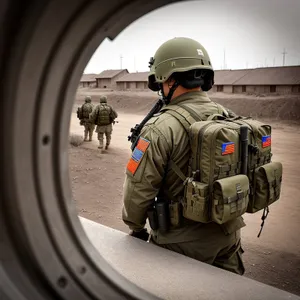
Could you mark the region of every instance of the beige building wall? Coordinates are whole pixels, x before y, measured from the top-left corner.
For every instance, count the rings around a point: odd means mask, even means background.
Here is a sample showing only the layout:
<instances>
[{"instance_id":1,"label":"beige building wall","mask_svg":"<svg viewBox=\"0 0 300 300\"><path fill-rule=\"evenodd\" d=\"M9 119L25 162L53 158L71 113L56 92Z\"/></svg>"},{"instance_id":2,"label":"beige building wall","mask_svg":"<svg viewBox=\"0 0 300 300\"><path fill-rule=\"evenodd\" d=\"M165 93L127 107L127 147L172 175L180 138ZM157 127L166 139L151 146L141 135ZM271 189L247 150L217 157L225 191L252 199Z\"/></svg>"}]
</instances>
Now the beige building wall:
<instances>
[{"instance_id":1,"label":"beige building wall","mask_svg":"<svg viewBox=\"0 0 300 300\"><path fill-rule=\"evenodd\" d=\"M97 81L97 87L100 88L110 88L112 87L111 80L112 79L106 78L98 78Z\"/></svg>"},{"instance_id":2,"label":"beige building wall","mask_svg":"<svg viewBox=\"0 0 300 300\"><path fill-rule=\"evenodd\" d=\"M136 82L136 88L142 90L143 90L147 88L147 83L145 88L145 82Z\"/></svg>"},{"instance_id":3,"label":"beige building wall","mask_svg":"<svg viewBox=\"0 0 300 300\"><path fill-rule=\"evenodd\" d=\"M294 85L296 86L292 86L292 93L295 94L300 94L300 85Z\"/></svg>"},{"instance_id":4,"label":"beige building wall","mask_svg":"<svg viewBox=\"0 0 300 300\"><path fill-rule=\"evenodd\" d=\"M116 89L117 87L117 83L116 81L125 75L129 73L125 70L123 70L123 71L111 79L111 87L112 89Z\"/></svg>"},{"instance_id":5,"label":"beige building wall","mask_svg":"<svg viewBox=\"0 0 300 300\"><path fill-rule=\"evenodd\" d=\"M136 86L136 82L129 82L129 89L132 89L130 90L135 89L136 89L137 85Z\"/></svg>"},{"instance_id":6,"label":"beige building wall","mask_svg":"<svg viewBox=\"0 0 300 300\"><path fill-rule=\"evenodd\" d=\"M224 85L223 90L224 93L232 93L233 91L233 87L230 85Z\"/></svg>"},{"instance_id":7,"label":"beige building wall","mask_svg":"<svg viewBox=\"0 0 300 300\"><path fill-rule=\"evenodd\" d=\"M130 82L117 82L116 85L118 90L137 90L135 89L143 90L148 89L148 85L147 82L134 82L128 81Z\"/></svg>"},{"instance_id":8,"label":"beige building wall","mask_svg":"<svg viewBox=\"0 0 300 300\"><path fill-rule=\"evenodd\" d=\"M292 86L287 86L283 85L285 86L276 86L276 92L282 94L291 94L292 92Z\"/></svg>"},{"instance_id":9,"label":"beige building wall","mask_svg":"<svg viewBox=\"0 0 300 300\"><path fill-rule=\"evenodd\" d=\"M238 94L242 94L243 92L243 86L233 86L233 93Z\"/></svg>"},{"instance_id":10,"label":"beige building wall","mask_svg":"<svg viewBox=\"0 0 300 300\"><path fill-rule=\"evenodd\" d=\"M270 86L262 86L264 85L260 86L251 85L247 86L246 87L246 92L249 93L259 94L270 93Z\"/></svg>"},{"instance_id":11,"label":"beige building wall","mask_svg":"<svg viewBox=\"0 0 300 300\"><path fill-rule=\"evenodd\" d=\"M217 92L217 86L215 84L210 91L213 92Z\"/></svg>"},{"instance_id":12,"label":"beige building wall","mask_svg":"<svg viewBox=\"0 0 300 300\"><path fill-rule=\"evenodd\" d=\"M125 90L125 82L117 82L117 90Z\"/></svg>"}]
</instances>

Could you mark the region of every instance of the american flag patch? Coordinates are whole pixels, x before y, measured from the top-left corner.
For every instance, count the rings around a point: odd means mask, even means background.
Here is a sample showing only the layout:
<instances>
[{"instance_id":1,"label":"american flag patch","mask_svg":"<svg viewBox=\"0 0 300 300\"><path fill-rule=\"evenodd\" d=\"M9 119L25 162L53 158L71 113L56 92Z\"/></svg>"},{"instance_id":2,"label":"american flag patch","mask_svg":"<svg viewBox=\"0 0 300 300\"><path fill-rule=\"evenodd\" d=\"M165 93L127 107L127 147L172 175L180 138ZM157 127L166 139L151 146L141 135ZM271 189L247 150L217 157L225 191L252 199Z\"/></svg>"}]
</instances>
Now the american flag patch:
<instances>
[{"instance_id":1,"label":"american flag patch","mask_svg":"<svg viewBox=\"0 0 300 300\"><path fill-rule=\"evenodd\" d=\"M262 139L262 147L265 148L271 146L271 136L269 135L267 136L263 136Z\"/></svg>"},{"instance_id":2,"label":"american flag patch","mask_svg":"<svg viewBox=\"0 0 300 300\"><path fill-rule=\"evenodd\" d=\"M226 142L228 143L223 143L222 146L222 153L220 154L224 155L231 154L235 152L235 146L234 142Z\"/></svg>"},{"instance_id":3,"label":"american flag patch","mask_svg":"<svg viewBox=\"0 0 300 300\"><path fill-rule=\"evenodd\" d=\"M151 142L144 138L139 138L139 140L137 144L127 165L127 170L133 174L131 175L134 175L140 163L141 162L145 152L149 146Z\"/></svg>"}]
</instances>

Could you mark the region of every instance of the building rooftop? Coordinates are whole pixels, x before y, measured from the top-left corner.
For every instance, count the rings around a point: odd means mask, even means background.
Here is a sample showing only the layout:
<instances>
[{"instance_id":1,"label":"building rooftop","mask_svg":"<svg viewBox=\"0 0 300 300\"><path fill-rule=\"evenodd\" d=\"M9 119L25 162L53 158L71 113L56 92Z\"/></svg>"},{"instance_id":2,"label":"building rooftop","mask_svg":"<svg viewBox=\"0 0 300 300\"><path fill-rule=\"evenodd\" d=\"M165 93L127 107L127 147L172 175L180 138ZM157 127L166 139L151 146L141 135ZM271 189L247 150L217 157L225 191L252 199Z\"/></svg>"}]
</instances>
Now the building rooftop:
<instances>
[{"instance_id":1,"label":"building rooftop","mask_svg":"<svg viewBox=\"0 0 300 300\"><path fill-rule=\"evenodd\" d=\"M147 82L148 80L148 78L149 72L137 72L133 73L129 73L123 76L117 80L115 81L118 82Z\"/></svg>"},{"instance_id":2,"label":"building rooftop","mask_svg":"<svg viewBox=\"0 0 300 300\"><path fill-rule=\"evenodd\" d=\"M128 70L126 69L120 69L118 70L105 70L101 72L101 73L96 76L97 79L104 79L113 78L122 72L125 71L128 73Z\"/></svg>"},{"instance_id":3,"label":"building rooftop","mask_svg":"<svg viewBox=\"0 0 300 300\"><path fill-rule=\"evenodd\" d=\"M249 69L244 69L246 70L217 70L216 69L214 78L215 84L220 85L233 85L234 81L235 82L244 76L249 72Z\"/></svg>"},{"instance_id":4,"label":"building rooftop","mask_svg":"<svg viewBox=\"0 0 300 300\"><path fill-rule=\"evenodd\" d=\"M234 82L234 85L296 85L300 84L300 66L290 66L286 67L277 67L263 68L251 69L245 75Z\"/></svg>"},{"instance_id":5,"label":"building rooftop","mask_svg":"<svg viewBox=\"0 0 300 300\"><path fill-rule=\"evenodd\" d=\"M80 82L96 82L96 78L97 74L83 74L80 80Z\"/></svg>"}]
</instances>

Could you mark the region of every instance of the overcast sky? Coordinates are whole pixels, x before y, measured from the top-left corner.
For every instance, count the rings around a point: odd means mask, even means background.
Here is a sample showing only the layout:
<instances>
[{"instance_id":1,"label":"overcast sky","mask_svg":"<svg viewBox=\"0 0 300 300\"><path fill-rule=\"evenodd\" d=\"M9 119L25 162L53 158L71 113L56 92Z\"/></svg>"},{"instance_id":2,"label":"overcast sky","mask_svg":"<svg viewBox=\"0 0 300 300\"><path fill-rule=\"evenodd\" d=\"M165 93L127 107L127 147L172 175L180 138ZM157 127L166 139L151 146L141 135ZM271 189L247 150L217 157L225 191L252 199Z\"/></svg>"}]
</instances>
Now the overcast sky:
<instances>
[{"instance_id":1,"label":"overcast sky","mask_svg":"<svg viewBox=\"0 0 300 300\"><path fill-rule=\"evenodd\" d=\"M300 65L300 0L253 0L249 1L241 0L195 0L169 5L148 14L131 24L112 41L107 39L99 46L86 68L84 73L99 73L106 69L121 69L121 61L120 56L122 56L122 68L127 68L129 72L142 71L148 71L148 63L150 58L161 44L170 38L182 36L196 39L206 48L209 53L214 69L224 69L224 48L225 50L225 63L227 68L235 69L279 65L283 65L283 49L286 48L286 65Z\"/></svg>"}]
</instances>

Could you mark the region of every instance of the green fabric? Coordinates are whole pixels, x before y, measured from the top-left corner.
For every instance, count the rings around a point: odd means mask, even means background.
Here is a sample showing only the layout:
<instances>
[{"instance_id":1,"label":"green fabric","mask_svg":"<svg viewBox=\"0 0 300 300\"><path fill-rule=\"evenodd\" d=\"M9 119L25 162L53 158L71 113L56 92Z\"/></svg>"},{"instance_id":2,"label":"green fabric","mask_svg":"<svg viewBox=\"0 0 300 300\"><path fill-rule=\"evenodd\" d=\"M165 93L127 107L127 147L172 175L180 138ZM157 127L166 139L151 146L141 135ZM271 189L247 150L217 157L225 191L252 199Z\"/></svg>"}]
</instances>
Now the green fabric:
<instances>
[{"instance_id":1,"label":"green fabric","mask_svg":"<svg viewBox=\"0 0 300 300\"><path fill-rule=\"evenodd\" d=\"M78 107L77 110L77 117L80 121L82 118L82 107Z\"/></svg>"},{"instance_id":2,"label":"green fabric","mask_svg":"<svg viewBox=\"0 0 300 300\"><path fill-rule=\"evenodd\" d=\"M248 118L236 118L229 120L215 120L205 121L210 115L219 114L226 115L226 110L221 106L211 102L205 92L189 92L174 99L157 114L147 122L141 133L141 137L145 138L149 144L134 173L127 167L124 188L122 217L124 222L133 230L139 231L146 225L147 211L151 209L158 192L172 205L171 212L171 228L169 232L153 231L152 235L157 244L183 243L203 238L210 234L218 236L217 230L227 237L245 225L241 216L249 207L251 202L253 212L265 207L279 199L282 173L282 164L268 166L272 156L271 146L263 146L262 138L271 135L271 126ZM240 175L241 167L240 138L240 126L246 124L249 128L248 140L250 144L258 149L257 153L250 150L248 160L248 176ZM234 152L222 154L223 143L234 142ZM182 224L178 225L178 205L173 205L181 202L183 209L183 216Z\"/></svg>"},{"instance_id":3,"label":"green fabric","mask_svg":"<svg viewBox=\"0 0 300 300\"><path fill-rule=\"evenodd\" d=\"M196 116L192 119L188 112L194 115L195 112L190 108L183 113L181 110L185 106L180 104L177 106L164 108L168 113L175 111L179 113L172 115L178 118L187 132L187 123L192 123L188 130L190 139L191 153L191 159L190 164L192 172L198 171L191 182L186 185L185 195L182 200L183 206L183 216L191 220L206 223L213 221L219 224L223 224L244 214L246 210L248 202L249 181L246 175L243 178L243 183L246 178L247 184L247 194L243 199L242 203L233 203L225 205L223 201L214 206L214 200L211 195L213 191L213 185L216 179L218 179L221 172L218 172L218 168L228 167L228 172L219 177L231 177L239 173L240 160L239 143L239 131L240 125L230 122L224 122L220 123L213 121L207 121L195 122ZM222 145L228 142L234 142L234 149L233 153L225 155L222 152ZM228 180L224 180L215 185L217 187L226 184L226 189L228 189L228 182L232 182L229 186L235 187L239 182L235 182L233 178ZM218 114L215 114L214 110L203 116L203 114L201 119L205 118L209 115L217 115L225 109L217 105ZM208 196L203 197L201 194L204 188L208 190ZM172 167L177 175L182 177L173 165ZM231 196L233 196L238 192L233 190ZM233 177L236 179L241 179L241 177ZM231 167L236 165L236 169ZM240 199L236 199L236 202L240 201ZM233 207L236 207L233 213Z\"/></svg>"},{"instance_id":4,"label":"green fabric","mask_svg":"<svg viewBox=\"0 0 300 300\"><path fill-rule=\"evenodd\" d=\"M101 104L97 120L97 125L101 126L102 125L107 125L111 124L112 121L110 116L111 112L111 108L107 105L103 104Z\"/></svg>"},{"instance_id":5,"label":"green fabric","mask_svg":"<svg viewBox=\"0 0 300 300\"><path fill-rule=\"evenodd\" d=\"M279 199L280 193L281 181L275 180L275 188L264 188L265 184L270 185L270 180L274 179L271 174L274 170L274 164L269 169L267 164L272 159L271 146L263 146L262 138L266 136L271 136L271 127L259 121L246 118L239 118L220 120L212 120L216 117L223 119L222 115L211 113L207 120L209 121L191 122L192 118L188 116L180 110L183 105L179 105L171 108L166 107L164 110L176 117L188 133L190 138L191 151L190 170L198 175L193 177L193 182L186 186L186 194L182 201L183 205L183 215L187 218L195 221L208 223L212 221L222 224L243 214L247 211L253 213L268 206ZM221 183L226 183L236 179L235 175L240 174L241 168L240 137L240 129L241 125L245 125L249 127L249 131L248 138L251 145L257 147L257 153L249 150L248 161L248 174L247 183L247 189L242 191L244 195L243 199L236 198L230 205L225 203L225 198L220 202L212 198L212 193L217 194L216 188L224 191ZM207 184L209 189L209 197L205 198L199 197L197 186L201 186L201 184ZM233 153L227 154L222 151L222 147L229 142L234 143L234 148ZM282 178L282 165L276 165L276 177ZM171 166L177 175L182 178L175 166ZM223 179L218 185L213 183L218 179ZM266 166L257 170L257 166ZM219 106L219 112L224 109ZM193 123L188 129L188 123ZM234 181L231 187L236 187ZM233 179L224 179L233 177ZM250 194L250 185L252 191Z\"/></svg>"},{"instance_id":6,"label":"green fabric","mask_svg":"<svg viewBox=\"0 0 300 300\"><path fill-rule=\"evenodd\" d=\"M205 48L198 42L192 39L179 37L170 40L162 44L158 49L155 54L153 58L153 64L150 71L149 77L149 83L154 79L150 78L150 77L155 76L155 82L160 83L165 82L173 73L178 72L183 72L191 70L201 69L208 70L213 70L209 56Z\"/></svg>"},{"instance_id":7,"label":"green fabric","mask_svg":"<svg viewBox=\"0 0 300 300\"><path fill-rule=\"evenodd\" d=\"M171 202L178 202L184 196L184 186L182 180L168 164L170 160L174 161L183 174L187 175L188 171L188 164L191 151L188 134L177 118L165 111L149 120L141 132L141 136L151 142L133 175L127 168L124 185L122 218L131 230L141 230L145 225L147 217L147 212L152 206L154 200L160 189L164 197ZM228 234L236 231L245 225L241 217L224 225L218 225L211 222L207 224L197 222L183 218L182 226L171 226L170 232L164 233L159 230L151 233L156 236L157 243L174 243L192 241L196 239L203 238L209 234ZM183 104L187 106L196 112L201 110L201 114L207 117L210 114L219 112L218 106L210 100L205 92L189 92L178 97L172 100L168 107L174 107ZM165 177L163 187L161 180Z\"/></svg>"},{"instance_id":8,"label":"green fabric","mask_svg":"<svg viewBox=\"0 0 300 300\"><path fill-rule=\"evenodd\" d=\"M255 169L254 174L254 182L253 195L250 200L247 212L254 213L270 205L279 199L280 194L281 190L282 176L283 168L281 162L273 162L259 167Z\"/></svg>"},{"instance_id":9,"label":"green fabric","mask_svg":"<svg viewBox=\"0 0 300 300\"><path fill-rule=\"evenodd\" d=\"M100 103L107 103L107 97L103 95L104 96L100 96Z\"/></svg>"},{"instance_id":10,"label":"green fabric","mask_svg":"<svg viewBox=\"0 0 300 300\"><path fill-rule=\"evenodd\" d=\"M113 108L113 107L105 103L102 103L96 106L96 107L90 115L90 121L98 126L103 126L110 125L115 119L118 115L116 111Z\"/></svg>"},{"instance_id":11,"label":"green fabric","mask_svg":"<svg viewBox=\"0 0 300 300\"><path fill-rule=\"evenodd\" d=\"M193 220L197 222L208 223L210 220L210 209L209 196L208 198L209 192L209 188L208 184L204 184L199 182L193 181L188 181L185 188L185 192L183 204L183 216L188 219Z\"/></svg>"},{"instance_id":12,"label":"green fabric","mask_svg":"<svg viewBox=\"0 0 300 300\"><path fill-rule=\"evenodd\" d=\"M197 260L220 268L240 275L244 275L245 269L242 259L242 253L244 252L241 246L240 229L226 236L220 231L208 231L205 237L206 238L196 239L192 241L178 243L158 244L156 238L152 236L149 242L158 246L192 258ZM215 223L216 228L217 230L217 226Z\"/></svg>"},{"instance_id":13,"label":"green fabric","mask_svg":"<svg viewBox=\"0 0 300 300\"><path fill-rule=\"evenodd\" d=\"M247 213L254 213L266 207L279 200L281 191L282 169L282 164L279 162L275 163L271 163L272 154L271 150L271 146L267 147L263 147L262 138L265 136L271 136L272 132L270 125L259 121L248 118L243 118L234 122L243 125L248 125L250 130L249 139L249 144L253 145L258 149L257 153L249 150L248 167L248 175L250 182L251 189L249 197L249 203L247 209Z\"/></svg>"},{"instance_id":14,"label":"green fabric","mask_svg":"<svg viewBox=\"0 0 300 300\"><path fill-rule=\"evenodd\" d=\"M87 103L91 103L91 99L92 100L90 96L86 96L85 99L86 104Z\"/></svg>"},{"instance_id":15,"label":"green fabric","mask_svg":"<svg viewBox=\"0 0 300 300\"><path fill-rule=\"evenodd\" d=\"M249 178L245 175L237 175L214 181L213 187L212 214L212 220L218 224L222 224L234 219L244 214L246 211L249 200Z\"/></svg>"},{"instance_id":16,"label":"green fabric","mask_svg":"<svg viewBox=\"0 0 300 300\"><path fill-rule=\"evenodd\" d=\"M88 122L89 121L89 117L90 113L92 113L94 106L94 105L90 103L87 103L83 104L81 109L82 113L82 117L83 119L87 119L86 121Z\"/></svg>"}]
</instances>

